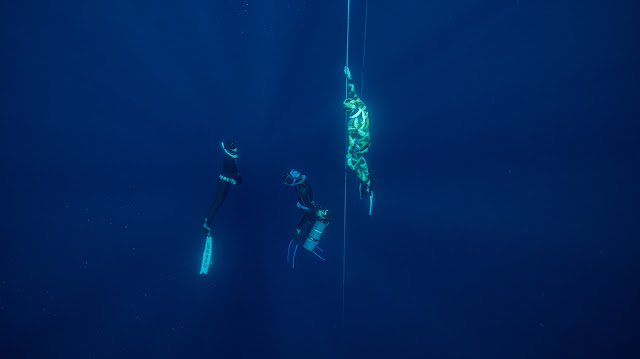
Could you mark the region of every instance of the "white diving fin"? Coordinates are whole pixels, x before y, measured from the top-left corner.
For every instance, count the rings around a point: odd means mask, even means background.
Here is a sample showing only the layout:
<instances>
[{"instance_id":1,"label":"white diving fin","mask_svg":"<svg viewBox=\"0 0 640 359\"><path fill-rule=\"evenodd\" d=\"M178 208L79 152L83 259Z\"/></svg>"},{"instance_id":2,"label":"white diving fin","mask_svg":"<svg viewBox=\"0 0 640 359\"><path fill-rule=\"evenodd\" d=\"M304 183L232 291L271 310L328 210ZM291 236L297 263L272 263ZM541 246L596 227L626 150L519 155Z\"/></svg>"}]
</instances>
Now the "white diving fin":
<instances>
[{"instance_id":1,"label":"white diving fin","mask_svg":"<svg viewBox=\"0 0 640 359\"><path fill-rule=\"evenodd\" d=\"M210 265L212 248L212 238L210 232L207 236L205 246L203 253L203 255L201 267L200 274L207 274Z\"/></svg>"}]
</instances>

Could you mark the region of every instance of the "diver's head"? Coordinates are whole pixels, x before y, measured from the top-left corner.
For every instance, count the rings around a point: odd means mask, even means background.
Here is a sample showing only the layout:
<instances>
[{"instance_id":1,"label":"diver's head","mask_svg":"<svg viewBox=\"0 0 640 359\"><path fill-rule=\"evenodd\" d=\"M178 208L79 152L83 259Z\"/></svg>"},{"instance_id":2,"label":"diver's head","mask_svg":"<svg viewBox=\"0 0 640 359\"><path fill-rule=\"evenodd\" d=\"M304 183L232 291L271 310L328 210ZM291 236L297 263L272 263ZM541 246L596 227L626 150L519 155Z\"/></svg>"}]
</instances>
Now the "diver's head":
<instances>
[{"instance_id":1,"label":"diver's head","mask_svg":"<svg viewBox=\"0 0 640 359\"><path fill-rule=\"evenodd\" d=\"M302 183L306 178L306 176L301 174L297 171L293 169L291 169L285 176L283 180L284 184L293 186Z\"/></svg>"},{"instance_id":2,"label":"diver's head","mask_svg":"<svg viewBox=\"0 0 640 359\"><path fill-rule=\"evenodd\" d=\"M232 157L235 158L237 157L237 148L236 144L232 141L230 140L226 140L221 143L222 147L227 154Z\"/></svg>"}]
</instances>

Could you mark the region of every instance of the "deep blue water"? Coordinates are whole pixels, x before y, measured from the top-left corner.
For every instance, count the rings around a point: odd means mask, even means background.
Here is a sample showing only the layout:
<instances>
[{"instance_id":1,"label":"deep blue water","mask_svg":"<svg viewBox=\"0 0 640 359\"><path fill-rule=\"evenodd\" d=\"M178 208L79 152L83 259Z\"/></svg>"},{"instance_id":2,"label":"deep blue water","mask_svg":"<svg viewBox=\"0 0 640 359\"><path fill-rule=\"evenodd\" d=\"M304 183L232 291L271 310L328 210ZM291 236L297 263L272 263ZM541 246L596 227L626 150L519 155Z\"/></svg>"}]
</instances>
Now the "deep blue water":
<instances>
[{"instance_id":1,"label":"deep blue water","mask_svg":"<svg viewBox=\"0 0 640 359\"><path fill-rule=\"evenodd\" d=\"M352 1L348 59L359 91L370 109L372 146L366 157L375 180L375 203L372 217L357 196L355 179L350 172L347 181L345 311L341 321L345 127L343 111L347 8L346 1L318 0L120 1L21 1L0 4L2 69L0 265L0 353L7 358L638 358L640 219L640 105L640 50L637 8L632 2L499 0L411 1L369 0L365 62L362 66L365 0ZM282 176L292 167L308 175L317 200L337 214L322 236L327 262L301 252L292 271L286 264L287 244L298 217L293 190L282 184ZM204 241L202 222L214 197L222 154L218 141L231 138L238 143L244 184L233 188L214 220L214 263L206 277L198 274Z\"/></svg>"}]
</instances>

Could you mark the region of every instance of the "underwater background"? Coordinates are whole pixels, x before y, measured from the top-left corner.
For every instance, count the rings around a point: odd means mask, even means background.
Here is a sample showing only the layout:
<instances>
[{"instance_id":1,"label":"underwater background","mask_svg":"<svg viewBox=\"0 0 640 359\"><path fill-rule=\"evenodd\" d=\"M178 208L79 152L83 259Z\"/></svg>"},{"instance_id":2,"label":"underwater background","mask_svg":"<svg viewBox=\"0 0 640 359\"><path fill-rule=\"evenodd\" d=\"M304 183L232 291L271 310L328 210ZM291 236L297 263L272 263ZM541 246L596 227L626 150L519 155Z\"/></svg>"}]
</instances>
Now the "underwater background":
<instances>
[{"instance_id":1,"label":"underwater background","mask_svg":"<svg viewBox=\"0 0 640 359\"><path fill-rule=\"evenodd\" d=\"M372 146L366 157L375 182L373 212L358 198L356 178L349 172L344 212L345 81L347 2L330 0L49 1L23 0L0 4L2 71L0 266L0 357L11 358L637 358L640 288L639 253L640 183L639 28L635 3L619 1L450 0L351 1L349 63L358 92L370 110ZM307 175L319 203L336 213L321 239L327 262L299 252L293 271L286 263L287 246L299 217L294 191L281 181L292 167ZM213 222L214 254L209 274L199 275L205 233L201 224L214 198L223 153L219 142L231 138L239 147L238 165L245 183L233 187ZM343 230L346 217L346 262L342 313Z\"/></svg>"}]
</instances>

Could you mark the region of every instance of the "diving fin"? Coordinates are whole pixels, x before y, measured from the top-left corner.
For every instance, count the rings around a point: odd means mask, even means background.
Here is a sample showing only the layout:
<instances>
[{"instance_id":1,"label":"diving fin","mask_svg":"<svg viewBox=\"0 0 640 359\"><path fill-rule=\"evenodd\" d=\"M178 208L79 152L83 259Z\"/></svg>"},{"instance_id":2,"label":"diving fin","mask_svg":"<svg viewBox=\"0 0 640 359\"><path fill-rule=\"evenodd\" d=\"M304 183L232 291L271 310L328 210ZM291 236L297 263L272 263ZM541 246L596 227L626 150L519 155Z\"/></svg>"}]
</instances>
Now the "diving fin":
<instances>
[{"instance_id":1,"label":"diving fin","mask_svg":"<svg viewBox=\"0 0 640 359\"><path fill-rule=\"evenodd\" d=\"M206 239L205 248L203 252L203 255L201 267L200 274L207 274L211 259L212 243L212 238L210 233L209 232Z\"/></svg>"},{"instance_id":2,"label":"diving fin","mask_svg":"<svg viewBox=\"0 0 640 359\"><path fill-rule=\"evenodd\" d=\"M372 212L373 196L373 191L371 191L369 196L370 202L369 214L370 216Z\"/></svg>"}]
</instances>

